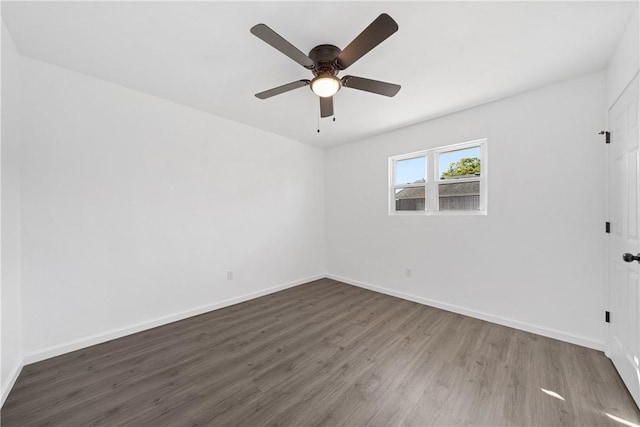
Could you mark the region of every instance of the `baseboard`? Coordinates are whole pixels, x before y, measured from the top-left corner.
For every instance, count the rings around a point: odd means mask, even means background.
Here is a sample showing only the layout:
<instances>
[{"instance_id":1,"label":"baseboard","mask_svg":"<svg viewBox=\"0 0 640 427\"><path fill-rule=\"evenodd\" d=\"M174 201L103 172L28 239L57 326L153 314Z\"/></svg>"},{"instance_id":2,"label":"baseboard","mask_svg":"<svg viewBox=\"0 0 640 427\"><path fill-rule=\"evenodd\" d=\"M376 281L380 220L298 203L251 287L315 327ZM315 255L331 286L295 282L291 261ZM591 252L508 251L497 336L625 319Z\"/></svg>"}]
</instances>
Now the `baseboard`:
<instances>
[{"instance_id":1,"label":"baseboard","mask_svg":"<svg viewBox=\"0 0 640 427\"><path fill-rule=\"evenodd\" d=\"M326 277L326 274L319 274L262 290L184 311L125 327L86 337L77 340L31 352L24 355L24 364L26 365L91 346L156 327L195 316L243 302Z\"/></svg>"},{"instance_id":2,"label":"baseboard","mask_svg":"<svg viewBox=\"0 0 640 427\"><path fill-rule=\"evenodd\" d=\"M19 360L15 367L11 372L6 383L7 384L2 384L2 393L0 405L0 409L3 406L8 396L16 381L20 374L23 367L23 361Z\"/></svg>"},{"instance_id":3,"label":"baseboard","mask_svg":"<svg viewBox=\"0 0 640 427\"><path fill-rule=\"evenodd\" d=\"M229 299L165 316L133 325L105 332L25 354L23 364L26 365L115 339L156 327L243 302L326 277L335 280L388 295L487 321L590 348L603 351L605 344L586 337L570 334L560 331L486 313L475 310L417 296L410 294L336 275L328 274L320 274ZM23 365L19 365L12 374L6 388L1 389L3 402L21 371Z\"/></svg>"},{"instance_id":4,"label":"baseboard","mask_svg":"<svg viewBox=\"0 0 640 427\"><path fill-rule=\"evenodd\" d=\"M601 351L604 351L604 343L582 336L570 334L560 331L516 320L490 314L483 312L438 301L413 295L339 276L330 274L325 277L335 280L388 295L434 307L501 325L529 332Z\"/></svg>"}]
</instances>

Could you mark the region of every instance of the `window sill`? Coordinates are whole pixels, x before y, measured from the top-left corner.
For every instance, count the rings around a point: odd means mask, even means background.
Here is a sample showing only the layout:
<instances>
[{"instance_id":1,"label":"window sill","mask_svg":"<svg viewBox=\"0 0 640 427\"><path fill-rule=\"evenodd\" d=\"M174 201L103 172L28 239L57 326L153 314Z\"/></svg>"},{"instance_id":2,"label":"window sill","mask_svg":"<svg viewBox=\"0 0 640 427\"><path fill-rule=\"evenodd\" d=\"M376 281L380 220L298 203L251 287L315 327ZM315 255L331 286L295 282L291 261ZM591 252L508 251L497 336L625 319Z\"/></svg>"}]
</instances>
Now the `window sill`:
<instances>
[{"instance_id":1,"label":"window sill","mask_svg":"<svg viewBox=\"0 0 640 427\"><path fill-rule=\"evenodd\" d=\"M481 211L410 211L402 212L392 211L387 214L390 216L487 216L488 214L486 210Z\"/></svg>"}]
</instances>

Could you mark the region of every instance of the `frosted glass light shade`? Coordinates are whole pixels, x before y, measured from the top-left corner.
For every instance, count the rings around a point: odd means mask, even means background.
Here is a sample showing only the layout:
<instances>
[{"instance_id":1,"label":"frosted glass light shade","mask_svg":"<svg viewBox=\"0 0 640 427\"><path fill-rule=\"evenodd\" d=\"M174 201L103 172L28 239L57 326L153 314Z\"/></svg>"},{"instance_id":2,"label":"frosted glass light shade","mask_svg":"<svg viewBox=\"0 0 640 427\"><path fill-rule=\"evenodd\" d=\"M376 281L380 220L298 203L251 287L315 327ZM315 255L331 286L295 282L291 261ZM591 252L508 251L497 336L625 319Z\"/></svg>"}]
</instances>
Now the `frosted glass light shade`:
<instances>
[{"instance_id":1,"label":"frosted glass light shade","mask_svg":"<svg viewBox=\"0 0 640 427\"><path fill-rule=\"evenodd\" d=\"M313 79L311 83L311 88L313 92L317 95L321 97L329 97L334 95L340 89L341 85L339 79L334 76L330 75L324 75L322 76L318 76Z\"/></svg>"}]
</instances>

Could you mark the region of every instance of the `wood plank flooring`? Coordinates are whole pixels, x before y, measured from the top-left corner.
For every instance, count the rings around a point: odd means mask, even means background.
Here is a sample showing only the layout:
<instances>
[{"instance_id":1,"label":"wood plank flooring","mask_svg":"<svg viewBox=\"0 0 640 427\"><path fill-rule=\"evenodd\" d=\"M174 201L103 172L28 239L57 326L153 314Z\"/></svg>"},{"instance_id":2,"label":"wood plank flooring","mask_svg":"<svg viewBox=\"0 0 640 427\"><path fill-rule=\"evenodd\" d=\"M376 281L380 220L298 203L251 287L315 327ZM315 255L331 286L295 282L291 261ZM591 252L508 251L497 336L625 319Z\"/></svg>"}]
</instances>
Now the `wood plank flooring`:
<instances>
[{"instance_id":1,"label":"wood plank flooring","mask_svg":"<svg viewBox=\"0 0 640 427\"><path fill-rule=\"evenodd\" d=\"M1 426L182 426L341 425L360 426L497 425L548 426L564 425L623 426L609 416L640 425L640 414L609 360L601 352L451 313L329 280L323 279L264 297L26 366L2 409Z\"/></svg>"}]
</instances>

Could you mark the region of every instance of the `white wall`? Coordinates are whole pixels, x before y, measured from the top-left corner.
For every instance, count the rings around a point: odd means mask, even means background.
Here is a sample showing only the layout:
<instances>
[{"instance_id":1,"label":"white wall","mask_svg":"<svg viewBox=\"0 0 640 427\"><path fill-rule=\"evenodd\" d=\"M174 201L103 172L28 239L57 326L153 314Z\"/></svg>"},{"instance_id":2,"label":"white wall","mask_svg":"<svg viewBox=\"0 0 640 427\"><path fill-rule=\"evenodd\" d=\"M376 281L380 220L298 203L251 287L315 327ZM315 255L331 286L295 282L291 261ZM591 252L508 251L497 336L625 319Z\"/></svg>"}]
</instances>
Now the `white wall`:
<instances>
[{"instance_id":1,"label":"white wall","mask_svg":"<svg viewBox=\"0 0 640 427\"><path fill-rule=\"evenodd\" d=\"M22 341L20 262L21 251L20 244L20 139L21 106L20 97L20 57L10 35L2 23L2 79L1 84L2 96L1 171L1 293L1 366L2 404L14 382L22 365Z\"/></svg>"},{"instance_id":2,"label":"white wall","mask_svg":"<svg viewBox=\"0 0 640 427\"><path fill-rule=\"evenodd\" d=\"M636 7L636 11L631 15L625 31L614 52L606 71L606 109L610 108L628 84L633 78L640 68L640 9Z\"/></svg>"},{"instance_id":3,"label":"white wall","mask_svg":"<svg viewBox=\"0 0 640 427\"><path fill-rule=\"evenodd\" d=\"M603 347L604 241L604 144L597 132L603 129L604 74L595 74L582 77L375 137L331 149L327 154L327 233L328 271L334 277L419 301L596 348ZM434 147L487 137L490 171L488 216L391 216L387 215L388 157ZM412 278L405 277L405 268L413 269Z\"/></svg>"},{"instance_id":4,"label":"white wall","mask_svg":"<svg viewBox=\"0 0 640 427\"><path fill-rule=\"evenodd\" d=\"M22 189L24 348L29 362L198 312L206 311L247 295L256 296L278 286L305 282L325 273L324 186L324 151L113 84L23 57L23 173ZM234 280L227 281L227 270L234 271Z\"/></svg>"}]
</instances>

